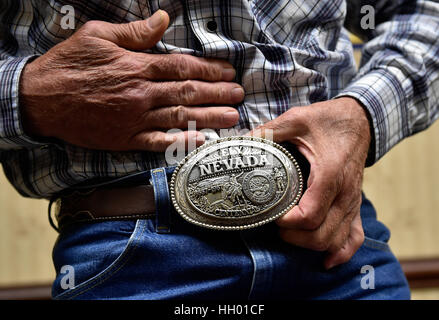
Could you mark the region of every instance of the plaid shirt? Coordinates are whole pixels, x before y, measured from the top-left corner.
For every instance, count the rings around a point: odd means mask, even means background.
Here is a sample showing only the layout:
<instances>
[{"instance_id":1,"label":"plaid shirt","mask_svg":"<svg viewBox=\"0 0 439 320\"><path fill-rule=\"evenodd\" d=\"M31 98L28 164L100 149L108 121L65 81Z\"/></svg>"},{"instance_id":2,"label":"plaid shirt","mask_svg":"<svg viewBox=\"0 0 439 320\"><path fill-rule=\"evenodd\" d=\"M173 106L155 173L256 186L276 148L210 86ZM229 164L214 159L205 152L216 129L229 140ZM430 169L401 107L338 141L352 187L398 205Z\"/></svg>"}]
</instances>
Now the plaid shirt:
<instances>
[{"instance_id":1,"label":"plaid shirt","mask_svg":"<svg viewBox=\"0 0 439 320\"><path fill-rule=\"evenodd\" d=\"M24 66L31 59L46 52L53 46L71 36L74 31L60 28L62 5L74 6L77 29L88 20L103 20L115 23L122 23L146 18L159 8L169 12L171 24L164 37L156 48L157 52L190 54L199 56L224 58L237 68L237 82L242 84L246 92L245 102L236 107L241 115L236 129L251 128L275 118L294 106L302 106L343 95L357 98L369 112L374 134L367 165L373 164L402 139L426 128L438 117L439 85L439 1L419 1L397 0L392 1L292 0L89 0L0 0L0 159L9 180L22 195L33 197L48 197L66 188L90 179L120 177L136 172L167 165L163 154L146 152L111 152L87 150L64 143L47 143L35 140L23 132L19 109L19 79ZM365 41L362 62L358 72L353 57L353 49L346 28L360 35ZM361 6L369 3L376 9L376 29L364 30L359 26L362 18ZM213 31L206 27L211 20L217 21L217 29Z\"/></svg>"}]
</instances>

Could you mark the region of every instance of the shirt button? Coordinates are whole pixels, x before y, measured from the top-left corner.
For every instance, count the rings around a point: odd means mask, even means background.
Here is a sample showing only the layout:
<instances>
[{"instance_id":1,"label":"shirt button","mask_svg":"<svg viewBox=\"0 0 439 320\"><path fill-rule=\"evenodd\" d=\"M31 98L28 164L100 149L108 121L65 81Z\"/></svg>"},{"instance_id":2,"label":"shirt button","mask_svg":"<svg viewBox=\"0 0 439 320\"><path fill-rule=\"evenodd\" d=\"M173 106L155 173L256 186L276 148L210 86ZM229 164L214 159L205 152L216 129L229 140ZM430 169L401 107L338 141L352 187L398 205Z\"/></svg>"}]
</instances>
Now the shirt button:
<instances>
[{"instance_id":1,"label":"shirt button","mask_svg":"<svg viewBox=\"0 0 439 320\"><path fill-rule=\"evenodd\" d=\"M215 32L216 31L218 26L216 21L214 20L212 20L207 22L207 27L208 31L213 32Z\"/></svg>"}]
</instances>

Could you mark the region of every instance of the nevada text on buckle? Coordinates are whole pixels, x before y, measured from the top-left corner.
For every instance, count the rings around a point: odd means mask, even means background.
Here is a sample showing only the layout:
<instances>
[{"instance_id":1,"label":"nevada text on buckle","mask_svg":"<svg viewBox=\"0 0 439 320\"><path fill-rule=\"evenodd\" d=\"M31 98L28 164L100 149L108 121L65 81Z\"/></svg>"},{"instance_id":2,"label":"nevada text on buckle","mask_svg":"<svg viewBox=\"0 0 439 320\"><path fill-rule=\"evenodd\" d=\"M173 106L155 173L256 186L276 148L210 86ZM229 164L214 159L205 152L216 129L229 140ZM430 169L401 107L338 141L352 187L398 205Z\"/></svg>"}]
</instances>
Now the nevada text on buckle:
<instances>
[{"instance_id":1,"label":"nevada text on buckle","mask_svg":"<svg viewBox=\"0 0 439 320\"><path fill-rule=\"evenodd\" d=\"M303 183L301 170L296 160L285 148L278 144L266 139L244 136L219 139L201 146L192 152L178 164L172 176L170 189L173 204L179 214L185 219L190 222L203 227L222 230L237 230L253 228L275 220L290 210L299 200L302 194Z\"/></svg>"}]
</instances>

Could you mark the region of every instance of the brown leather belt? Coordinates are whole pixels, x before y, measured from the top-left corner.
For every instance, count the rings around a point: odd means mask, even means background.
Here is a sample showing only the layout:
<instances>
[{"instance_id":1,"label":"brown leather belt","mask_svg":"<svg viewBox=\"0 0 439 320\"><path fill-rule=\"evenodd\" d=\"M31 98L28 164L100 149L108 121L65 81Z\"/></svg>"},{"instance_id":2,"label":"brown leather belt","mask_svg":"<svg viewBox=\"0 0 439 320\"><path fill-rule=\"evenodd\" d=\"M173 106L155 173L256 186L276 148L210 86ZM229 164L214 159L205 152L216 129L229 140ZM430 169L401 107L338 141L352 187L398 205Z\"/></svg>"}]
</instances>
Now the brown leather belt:
<instances>
[{"instance_id":1,"label":"brown leather belt","mask_svg":"<svg viewBox=\"0 0 439 320\"><path fill-rule=\"evenodd\" d=\"M155 208L154 191L152 185L140 185L133 187L126 187L98 189L92 189L88 191L74 191L73 193L61 197L54 202L55 206L55 215L59 229L63 228L74 223L83 222L130 219L150 219L155 217Z\"/></svg>"},{"instance_id":2,"label":"brown leather belt","mask_svg":"<svg viewBox=\"0 0 439 320\"><path fill-rule=\"evenodd\" d=\"M67 195L62 195L54 202L56 206L55 215L60 229L73 223L84 222L129 219L146 219L157 218L157 224L156 229L166 233L169 229L166 225L169 219L168 215L156 215L156 205L160 207L158 211L169 213L172 208L168 193L168 199L159 194L156 200L154 194L154 186L145 182L149 180L160 191L166 184L158 183L159 179L169 178L168 173L172 173L170 188L170 192L174 207L183 218L197 225L214 229L229 230L240 230L244 228L252 228L269 222L285 212L297 202L306 185L309 169L306 159L297 151L290 150L295 154L295 158L283 147L267 140L260 140L259 138L237 137L218 140L206 145L190 155L172 171L173 168L158 168L113 181L109 184L99 184L99 188L73 191ZM248 148L263 150L265 155L269 146L272 153L277 154L278 164L272 163L273 169L261 170L253 170L249 159L244 161L252 171L247 172L240 185L236 180L236 173L242 170L238 175L244 173L242 166L230 169L230 176L223 174L225 188L221 192L224 207L209 205L211 212L207 212L203 205L203 192L217 193L205 186L213 180L204 179L202 184L196 179L190 180L193 185L187 186L190 172L204 155L205 149L224 150L238 144L246 144ZM261 181L267 186L268 198L255 195L249 186L250 182L255 176L255 181ZM242 205L236 197L225 192L236 184L249 200ZM297 181L288 187L295 192L290 192L287 199L281 203L282 207L278 211L280 200L275 196L286 191L284 181L289 174L287 181ZM280 187L273 182L264 182L276 178L271 170L282 168L284 173L279 176L281 180ZM261 204L273 206L262 209L270 212L270 216L264 215L250 214L258 211ZM199 208L192 208L191 192ZM264 220L253 220L257 215ZM265 156L266 162L260 164L264 167L268 161ZM230 216L239 218L230 220ZM186 193L186 188L193 191ZM146 176L149 171L150 179ZM228 165L233 166L231 161ZM281 195L279 199L285 198ZM283 159L284 163L278 159Z\"/></svg>"}]
</instances>

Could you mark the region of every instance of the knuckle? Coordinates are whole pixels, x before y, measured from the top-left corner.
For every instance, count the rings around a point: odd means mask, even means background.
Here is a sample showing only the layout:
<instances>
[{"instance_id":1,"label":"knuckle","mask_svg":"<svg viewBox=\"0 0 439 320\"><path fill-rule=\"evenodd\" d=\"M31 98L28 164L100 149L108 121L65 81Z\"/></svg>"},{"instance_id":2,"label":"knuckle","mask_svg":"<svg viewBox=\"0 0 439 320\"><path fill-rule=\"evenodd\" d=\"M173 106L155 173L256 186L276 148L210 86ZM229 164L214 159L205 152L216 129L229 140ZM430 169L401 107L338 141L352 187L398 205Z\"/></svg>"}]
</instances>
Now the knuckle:
<instances>
[{"instance_id":1,"label":"knuckle","mask_svg":"<svg viewBox=\"0 0 439 320\"><path fill-rule=\"evenodd\" d=\"M226 88L223 87L225 86L221 86L217 87L215 95L216 95L215 98L219 101L224 101L224 100L227 96L228 92L227 92Z\"/></svg>"},{"instance_id":2,"label":"knuckle","mask_svg":"<svg viewBox=\"0 0 439 320\"><path fill-rule=\"evenodd\" d=\"M179 79L184 80L190 79L190 69L193 67L189 60L186 56L182 55L176 55L172 58L174 59L175 67L176 72Z\"/></svg>"},{"instance_id":3,"label":"knuckle","mask_svg":"<svg viewBox=\"0 0 439 320\"><path fill-rule=\"evenodd\" d=\"M338 260L340 264L345 263L349 261L353 255L353 253L348 251L344 251L340 253L339 252Z\"/></svg>"},{"instance_id":4,"label":"knuckle","mask_svg":"<svg viewBox=\"0 0 439 320\"><path fill-rule=\"evenodd\" d=\"M203 119L205 124L209 124L210 125L215 124L221 122L221 118L217 113L212 110L207 112L206 112Z\"/></svg>"},{"instance_id":5,"label":"knuckle","mask_svg":"<svg viewBox=\"0 0 439 320\"><path fill-rule=\"evenodd\" d=\"M144 73L143 71L147 68L146 64L141 61L141 59L138 59L138 53L131 53L133 54L123 56L119 59L119 63L120 63L122 68L124 68L131 77L131 75L135 76L140 74L143 75Z\"/></svg>"},{"instance_id":6,"label":"knuckle","mask_svg":"<svg viewBox=\"0 0 439 320\"><path fill-rule=\"evenodd\" d=\"M142 105L145 99L144 94L142 90L134 89L132 89L128 91L125 97L132 105Z\"/></svg>"},{"instance_id":7,"label":"knuckle","mask_svg":"<svg viewBox=\"0 0 439 320\"><path fill-rule=\"evenodd\" d=\"M201 125L205 126L206 125L211 125L219 122L220 120L218 119L220 119L217 115L217 114L213 109L209 108L208 109L204 109L202 113L200 113L198 119Z\"/></svg>"},{"instance_id":8,"label":"knuckle","mask_svg":"<svg viewBox=\"0 0 439 320\"><path fill-rule=\"evenodd\" d=\"M145 142L151 149L156 150L161 149L162 146L164 142L162 138L156 133L151 133L146 136Z\"/></svg>"},{"instance_id":9,"label":"knuckle","mask_svg":"<svg viewBox=\"0 0 439 320\"><path fill-rule=\"evenodd\" d=\"M149 135L144 136L143 142L147 147L151 148L153 147L155 142L154 141L153 136L152 138L152 134L147 134Z\"/></svg>"},{"instance_id":10,"label":"knuckle","mask_svg":"<svg viewBox=\"0 0 439 320\"><path fill-rule=\"evenodd\" d=\"M334 239L333 244L332 243L331 247L338 249L342 248L347 242L349 237L349 234L350 230L340 230L337 235Z\"/></svg>"},{"instance_id":11,"label":"knuckle","mask_svg":"<svg viewBox=\"0 0 439 320\"><path fill-rule=\"evenodd\" d=\"M312 240L311 242L310 240L310 246L312 250L319 251L325 251L329 249L330 244L327 238L321 234L319 234L317 233Z\"/></svg>"},{"instance_id":12,"label":"knuckle","mask_svg":"<svg viewBox=\"0 0 439 320\"><path fill-rule=\"evenodd\" d=\"M80 30L80 32L87 34L92 35L96 34L101 28L102 26L102 22L97 20L90 20L85 23Z\"/></svg>"},{"instance_id":13,"label":"knuckle","mask_svg":"<svg viewBox=\"0 0 439 320\"><path fill-rule=\"evenodd\" d=\"M159 94L160 90L161 89L150 85L147 85L143 90L142 94L144 99L143 104L147 106L148 108L153 107L158 105L161 98Z\"/></svg>"},{"instance_id":14,"label":"knuckle","mask_svg":"<svg viewBox=\"0 0 439 320\"><path fill-rule=\"evenodd\" d=\"M187 108L182 105L180 105L173 108L171 112L171 120L173 124L178 125L182 125L187 121L188 117L188 112Z\"/></svg>"},{"instance_id":15,"label":"knuckle","mask_svg":"<svg viewBox=\"0 0 439 320\"><path fill-rule=\"evenodd\" d=\"M324 251L328 250L329 246L330 245L326 244L328 243L321 240L319 240L310 243L310 248L315 251Z\"/></svg>"},{"instance_id":16,"label":"knuckle","mask_svg":"<svg viewBox=\"0 0 439 320\"><path fill-rule=\"evenodd\" d=\"M195 101L197 94L196 86L195 85L192 81L188 80L182 83L180 90L180 96L183 104L189 104Z\"/></svg>"},{"instance_id":17,"label":"knuckle","mask_svg":"<svg viewBox=\"0 0 439 320\"><path fill-rule=\"evenodd\" d=\"M157 58L152 55L151 54L151 58L150 62L145 65L143 70L147 77L152 77L153 79L159 77L164 73L165 67L168 63L168 58L162 56Z\"/></svg>"},{"instance_id":18,"label":"knuckle","mask_svg":"<svg viewBox=\"0 0 439 320\"><path fill-rule=\"evenodd\" d=\"M321 225L322 219L321 220L317 214L310 214L308 213L304 215L303 220L303 224L308 228L312 230L318 229Z\"/></svg>"},{"instance_id":19,"label":"knuckle","mask_svg":"<svg viewBox=\"0 0 439 320\"><path fill-rule=\"evenodd\" d=\"M203 79L213 80L222 78L222 68L217 65L210 65L202 64L200 67L200 69Z\"/></svg>"}]
</instances>

